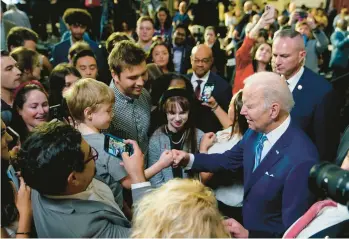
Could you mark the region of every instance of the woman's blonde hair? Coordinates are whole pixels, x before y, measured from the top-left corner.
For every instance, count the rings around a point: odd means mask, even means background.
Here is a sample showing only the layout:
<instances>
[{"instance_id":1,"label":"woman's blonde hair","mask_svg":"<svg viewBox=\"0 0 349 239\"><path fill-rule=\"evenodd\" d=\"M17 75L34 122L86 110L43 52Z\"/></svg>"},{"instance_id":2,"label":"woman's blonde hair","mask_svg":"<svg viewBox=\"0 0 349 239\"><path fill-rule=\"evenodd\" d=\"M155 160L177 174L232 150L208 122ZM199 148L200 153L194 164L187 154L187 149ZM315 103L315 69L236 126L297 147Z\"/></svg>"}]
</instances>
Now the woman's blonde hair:
<instances>
[{"instance_id":1,"label":"woman's blonde hair","mask_svg":"<svg viewBox=\"0 0 349 239\"><path fill-rule=\"evenodd\" d=\"M64 94L64 99L65 97L70 112L73 118L78 121L83 122L85 119L84 114L84 110L89 107L92 112L96 111L101 104L114 104L115 100L115 96L113 91L105 84L94 79L89 78L85 78L78 81L74 84Z\"/></svg>"},{"instance_id":2,"label":"woman's blonde hair","mask_svg":"<svg viewBox=\"0 0 349 239\"><path fill-rule=\"evenodd\" d=\"M131 237L136 238L144 237L151 238L194 238L203 237L207 238L216 237L230 237L230 235L225 229L222 223L222 217L217 208L217 202L212 191L197 180L185 179L174 179L169 181L161 187L146 195L135 207L135 213L133 220L132 232Z\"/></svg>"}]
</instances>

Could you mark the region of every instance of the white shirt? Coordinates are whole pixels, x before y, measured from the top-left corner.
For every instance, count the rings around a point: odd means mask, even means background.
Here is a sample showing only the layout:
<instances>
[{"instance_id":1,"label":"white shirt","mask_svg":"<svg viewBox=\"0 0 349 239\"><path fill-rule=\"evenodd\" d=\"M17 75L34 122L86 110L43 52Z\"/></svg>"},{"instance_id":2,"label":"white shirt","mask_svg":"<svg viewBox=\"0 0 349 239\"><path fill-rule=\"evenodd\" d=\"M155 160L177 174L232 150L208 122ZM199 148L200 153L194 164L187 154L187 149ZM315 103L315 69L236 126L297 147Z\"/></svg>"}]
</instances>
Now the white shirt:
<instances>
[{"instance_id":1,"label":"white shirt","mask_svg":"<svg viewBox=\"0 0 349 239\"><path fill-rule=\"evenodd\" d=\"M284 122L276 128L267 134L266 133L267 140L264 141L264 146L262 151L261 160L262 161L267 154L280 137L284 134L288 127L289 127L291 120L290 116L288 116ZM188 154L190 155L190 159L188 164L185 168L185 170L187 170L191 169L194 162L195 158L193 154Z\"/></svg>"},{"instance_id":2,"label":"white shirt","mask_svg":"<svg viewBox=\"0 0 349 239\"><path fill-rule=\"evenodd\" d=\"M263 145L264 145L261 156L261 162L273 146L285 132L289 126L290 124L291 119L289 115L284 122L276 128L264 136L268 137L267 138L267 140L265 140Z\"/></svg>"},{"instance_id":3,"label":"white shirt","mask_svg":"<svg viewBox=\"0 0 349 239\"><path fill-rule=\"evenodd\" d=\"M194 71L193 74L191 78L191 82L195 93L195 90L197 86L198 85L197 80L202 80L200 91L200 95L202 95L202 93L204 86L208 80L210 72L209 70L202 78L199 78L195 73Z\"/></svg>"},{"instance_id":4,"label":"white shirt","mask_svg":"<svg viewBox=\"0 0 349 239\"><path fill-rule=\"evenodd\" d=\"M293 92L293 91L297 85L301 77L304 72L304 67L301 67L299 71L297 73L287 80L286 80L288 84L288 86L291 92Z\"/></svg>"}]
</instances>

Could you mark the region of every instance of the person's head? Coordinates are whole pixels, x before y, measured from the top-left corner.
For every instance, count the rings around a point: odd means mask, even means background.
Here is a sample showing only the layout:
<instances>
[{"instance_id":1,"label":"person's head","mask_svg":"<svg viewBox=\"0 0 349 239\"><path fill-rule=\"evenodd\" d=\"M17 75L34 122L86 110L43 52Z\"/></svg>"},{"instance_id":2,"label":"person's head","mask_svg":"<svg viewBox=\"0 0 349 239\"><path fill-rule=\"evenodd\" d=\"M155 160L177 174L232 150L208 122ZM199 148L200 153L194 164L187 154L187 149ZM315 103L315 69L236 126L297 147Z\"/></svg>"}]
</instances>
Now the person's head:
<instances>
[{"instance_id":1,"label":"person's head","mask_svg":"<svg viewBox=\"0 0 349 239\"><path fill-rule=\"evenodd\" d=\"M14 139L8 134L5 123L1 120L1 159L9 161L11 157L9 151L8 144Z\"/></svg>"},{"instance_id":2,"label":"person's head","mask_svg":"<svg viewBox=\"0 0 349 239\"><path fill-rule=\"evenodd\" d=\"M41 77L41 69L39 55L36 51L28 49L24 47L16 47L10 54L11 57L17 61L17 65L19 69L22 73L21 80L23 82L30 80L35 79L39 80Z\"/></svg>"},{"instance_id":3,"label":"person's head","mask_svg":"<svg viewBox=\"0 0 349 239\"><path fill-rule=\"evenodd\" d=\"M302 37L298 32L291 29L283 29L276 34L273 41L272 52L273 56L272 57L272 63L273 71L279 74L284 75L287 80L296 73L300 68L303 64L305 59L306 53L305 48L304 41Z\"/></svg>"},{"instance_id":4,"label":"person's head","mask_svg":"<svg viewBox=\"0 0 349 239\"><path fill-rule=\"evenodd\" d=\"M269 36L268 31L265 29L260 29L258 32L257 39L256 41L258 44L267 43Z\"/></svg>"},{"instance_id":5,"label":"person's head","mask_svg":"<svg viewBox=\"0 0 349 239\"><path fill-rule=\"evenodd\" d=\"M192 50L191 58L191 62L193 70L198 77L203 77L211 68L213 61L213 57L211 48L203 44L202 44L195 46Z\"/></svg>"},{"instance_id":6,"label":"person's head","mask_svg":"<svg viewBox=\"0 0 349 239\"><path fill-rule=\"evenodd\" d=\"M2 50L1 53L1 88L7 91L11 92L19 86L21 82L21 72L18 68L16 60L11 57L7 51Z\"/></svg>"},{"instance_id":7,"label":"person's head","mask_svg":"<svg viewBox=\"0 0 349 239\"><path fill-rule=\"evenodd\" d=\"M32 133L22 145L18 155L18 163L21 173L27 185L36 190L41 194L54 195L64 195L75 194L84 191L91 182L95 174L95 165L94 161L98 159L98 153L85 142L79 132L68 124L57 121L53 121L43 124L34 130Z\"/></svg>"},{"instance_id":8,"label":"person's head","mask_svg":"<svg viewBox=\"0 0 349 239\"><path fill-rule=\"evenodd\" d=\"M296 27L295 29L301 34L306 36L307 38L311 38L312 36L312 34L309 26L307 22L305 21L299 21L301 22L297 22Z\"/></svg>"},{"instance_id":9,"label":"person's head","mask_svg":"<svg viewBox=\"0 0 349 239\"><path fill-rule=\"evenodd\" d=\"M216 41L217 40L217 36L215 28L213 26L210 26L206 27L204 35L205 40L205 44L210 47L212 47Z\"/></svg>"},{"instance_id":10,"label":"person's head","mask_svg":"<svg viewBox=\"0 0 349 239\"><path fill-rule=\"evenodd\" d=\"M162 43L156 42L151 46L149 55L148 56L148 60L149 62L153 62L159 67L167 71L173 71L174 66L173 65L172 59L171 52L167 44L166 43Z\"/></svg>"},{"instance_id":11,"label":"person's head","mask_svg":"<svg viewBox=\"0 0 349 239\"><path fill-rule=\"evenodd\" d=\"M80 80L76 83L68 90L64 94L69 110L73 118L78 122L83 123L91 127L95 128L99 130L106 129L109 127L112 117L112 107L115 102L115 98L113 90L103 83L92 79L87 78Z\"/></svg>"},{"instance_id":12,"label":"person's head","mask_svg":"<svg viewBox=\"0 0 349 239\"><path fill-rule=\"evenodd\" d=\"M143 16L138 19L137 24L136 32L138 36L140 42L147 43L152 41L152 38L154 34L155 29L154 28L154 23L152 19L148 16Z\"/></svg>"},{"instance_id":13,"label":"person's head","mask_svg":"<svg viewBox=\"0 0 349 239\"><path fill-rule=\"evenodd\" d=\"M288 21L289 21L289 17L288 17L284 15L279 15L277 20L279 25L280 25L280 27L287 25Z\"/></svg>"},{"instance_id":14,"label":"person's head","mask_svg":"<svg viewBox=\"0 0 349 239\"><path fill-rule=\"evenodd\" d=\"M349 15L349 11L348 8L344 7L343 7L340 12L340 15L342 19Z\"/></svg>"},{"instance_id":15,"label":"person's head","mask_svg":"<svg viewBox=\"0 0 349 239\"><path fill-rule=\"evenodd\" d=\"M110 54L116 43L121 41L124 40L130 40L131 42L131 38L125 33L119 32L115 32L111 34L106 41L105 45L106 45L107 52Z\"/></svg>"},{"instance_id":16,"label":"person's head","mask_svg":"<svg viewBox=\"0 0 349 239\"><path fill-rule=\"evenodd\" d=\"M47 122L49 118L49 110L48 95L41 84L37 81L30 81L21 84L14 92L14 100L13 107L16 111L23 121L28 131L30 132L36 127L44 122Z\"/></svg>"},{"instance_id":17,"label":"person's head","mask_svg":"<svg viewBox=\"0 0 349 239\"><path fill-rule=\"evenodd\" d=\"M38 34L32 30L28 28L22 27L12 27L7 36L7 46L9 51L12 51L14 48L22 46L32 50L36 50L36 45L38 41Z\"/></svg>"},{"instance_id":18,"label":"person's head","mask_svg":"<svg viewBox=\"0 0 349 239\"><path fill-rule=\"evenodd\" d=\"M254 59L265 64L270 64L272 55L272 47L267 43L261 43L263 44L259 44L256 46L256 50L254 55Z\"/></svg>"},{"instance_id":19,"label":"person's head","mask_svg":"<svg viewBox=\"0 0 349 239\"><path fill-rule=\"evenodd\" d=\"M324 14L324 9L320 8L317 8L316 14L321 17L324 16L325 12Z\"/></svg>"},{"instance_id":20,"label":"person's head","mask_svg":"<svg viewBox=\"0 0 349 239\"><path fill-rule=\"evenodd\" d=\"M186 13L187 5L188 4L184 1L181 1L179 5L179 9L178 9L180 14L183 15Z\"/></svg>"},{"instance_id":21,"label":"person's head","mask_svg":"<svg viewBox=\"0 0 349 239\"><path fill-rule=\"evenodd\" d=\"M110 70L115 84L122 94L132 98L138 98L142 93L145 82L147 79L146 54L143 49L138 46L134 43L130 41L122 41L117 43L108 58L108 62Z\"/></svg>"},{"instance_id":22,"label":"person's head","mask_svg":"<svg viewBox=\"0 0 349 239\"><path fill-rule=\"evenodd\" d=\"M243 93L242 97L243 105L240 113L246 117L249 128L258 132L269 133L283 122L289 114L294 104L293 96L288 87L285 80L278 74L270 72L260 72L254 74L246 79L244 83Z\"/></svg>"},{"instance_id":23,"label":"person's head","mask_svg":"<svg viewBox=\"0 0 349 239\"><path fill-rule=\"evenodd\" d=\"M75 55L79 52L83 50L88 50L92 51L92 49L88 43L83 41L77 41L79 42L75 42L69 49L68 55L68 59L70 64L73 64L73 59Z\"/></svg>"},{"instance_id":24,"label":"person's head","mask_svg":"<svg viewBox=\"0 0 349 239\"><path fill-rule=\"evenodd\" d=\"M49 78L50 88L49 100L49 104L53 106L54 105L61 104L63 99L63 98L62 94L72 86L75 82L81 78L81 76L78 70L74 67L69 64L65 63L61 63L56 66L52 71Z\"/></svg>"},{"instance_id":25,"label":"person's head","mask_svg":"<svg viewBox=\"0 0 349 239\"><path fill-rule=\"evenodd\" d=\"M233 123L232 126L232 135L237 133L241 135L243 135L246 131L248 129L248 125L245 117L244 116L240 114L243 105L242 98L242 90L239 90L232 98L229 107L228 112L228 116Z\"/></svg>"},{"instance_id":26,"label":"person's head","mask_svg":"<svg viewBox=\"0 0 349 239\"><path fill-rule=\"evenodd\" d=\"M93 51L89 50L83 50L79 52L73 57L73 65L80 73L83 79L84 78L90 78L97 79L98 69L96 57Z\"/></svg>"},{"instance_id":27,"label":"person's head","mask_svg":"<svg viewBox=\"0 0 349 239\"><path fill-rule=\"evenodd\" d=\"M342 31L346 31L347 29L348 23L349 22L344 19L338 19L336 23L336 27L342 30Z\"/></svg>"},{"instance_id":28,"label":"person's head","mask_svg":"<svg viewBox=\"0 0 349 239\"><path fill-rule=\"evenodd\" d=\"M244 12L248 12L252 10L253 4L253 2L251 1L246 1L244 4L243 9L244 7Z\"/></svg>"},{"instance_id":29,"label":"person's head","mask_svg":"<svg viewBox=\"0 0 349 239\"><path fill-rule=\"evenodd\" d=\"M174 33L173 34L173 40L175 45L180 46L184 45L186 41L187 33L187 29L184 25L180 24L178 24L175 29Z\"/></svg>"},{"instance_id":30,"label":"person's head","mask_svg":"<svg viewBox=\"0 0 349 239\"><path fill-rule=\"evenodd\" d=\"M187 179L174 179L169 181L161 187L144 196L137 205L136 203L134 220L131 237L136 238L144 237L151 238L207 238L230 237L230 235L225 229L222 222L222 217L218 209L216 200L213 191L206 187L198 181Z\"/></svg>"},{"instance_id":31,"label":"person's head","mask_svg":"<svg viewBox=\"0 0 349 239\"><path fill-rule=\"evenodd\" d=\"M297 4L296 6L296 2L290 2L289 7L288 5L288 9L289 13L291 13L296 10Z\"/></svg>"},{"instance_id":32,"label":"person's head","mask_svg":"<svg viewBox=\"0 0 349 239\"><path fill-rule=\"evenodd\" d=\"M168 9L165 7L160 7L157 11L156 13L155 22L154 24L156 29L159 29L162 25L165 29L169 29L171 27L172 21L171 16Z\"/></svg>"},{"instance_id":33,"label":"person's head","mask_svg":"<svg viewBox=\"0 0 349 239\"><path fill-rule=\"evenodd\" d=\"M71 32L72 37L74 41L78 41L83 39L83 35L86 31L91 25L92 21L92 18L90 14L87 10L75 8L68 8L64 13L63 18L64 22L68 25L68 27Z\"/></svg>"}]
</instances>

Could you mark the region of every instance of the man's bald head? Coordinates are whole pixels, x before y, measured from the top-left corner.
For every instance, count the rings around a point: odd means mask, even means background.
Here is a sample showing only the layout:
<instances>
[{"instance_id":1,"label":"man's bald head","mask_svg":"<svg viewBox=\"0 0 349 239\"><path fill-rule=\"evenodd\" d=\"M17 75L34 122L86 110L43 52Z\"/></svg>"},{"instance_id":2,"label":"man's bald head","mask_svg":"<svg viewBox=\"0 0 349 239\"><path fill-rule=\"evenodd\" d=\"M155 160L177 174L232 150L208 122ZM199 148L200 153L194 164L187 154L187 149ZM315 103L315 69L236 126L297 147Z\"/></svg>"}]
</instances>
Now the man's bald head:
<instances>
[{"instance_id":1,"label":"man's bald head","mask_svg":"<svg viewBox=\"0 0 349 239\"><path fill-rule=\"evenodd\" d=\"M294 105L294 102L292 94L289 89L285 80L279 75L275 73L271 72L260 72L254 74L247 78L244 82L245 86L244 87L244 92L247 88L257 91L263 91L265 106L267 109L274 103L280 104L280 109L290 114L290 112Z\"/></svg>"},{"instance_id":2,"label":"man's bald head","mask_svg":"<svg viewBox=\"0 0 349 239\"><path fill-rule=\"evenodd\" d=\"M279 31L275 34L273 41L275 41L279 38L291 38L294 43L293 47L294 46L299 50L304 50L305 48L305 46L304 41L302 36L299 32L292 29L284 29Z\"/></svg>"},{"instance_id":3,"label":"man's bald head","mask_svg":"<svg viewBox=\"0 0 349 239\"><path fill-rule=\"evenodd\" d=\"M196 46L192 49L191 62L194 73L200 78L204 76L211 68L213 60L212 52L211 48L204 44L201 44Z\"/></svg>"},{"instance_id":4,"label":"man's bald head","mask_svg":"<svg viewBox=\"0 0 349 239\"><path fill-rule=\"evenodd\" d=\"M252 10L253 2L251 1L246 1L244 4L244 11L246 12Z\"/></svg>"},{"instance_id":5,"label":"man's bald head","mask_svg":"<svg viewBox=\"0 0 349 239\"><path fill-rule=\"evenodd\" d=\"M212 57L212 51L210 47L209 47L205 44L200 44L194 47L193 48L191 54L193 56L195 56L195 54L204 54L208 56L206 57Z\"/></svg>"}]
</instances>

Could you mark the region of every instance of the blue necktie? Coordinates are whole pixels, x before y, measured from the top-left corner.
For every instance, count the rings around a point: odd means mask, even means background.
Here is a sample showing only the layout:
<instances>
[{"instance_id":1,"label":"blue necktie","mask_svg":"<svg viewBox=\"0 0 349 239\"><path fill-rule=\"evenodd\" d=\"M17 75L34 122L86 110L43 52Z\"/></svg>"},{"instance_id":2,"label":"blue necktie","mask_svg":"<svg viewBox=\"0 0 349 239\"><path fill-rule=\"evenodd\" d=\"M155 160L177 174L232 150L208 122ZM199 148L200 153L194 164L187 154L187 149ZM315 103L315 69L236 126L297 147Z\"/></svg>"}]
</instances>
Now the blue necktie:
<instances>
[{"instance_id":1,"label":"blue necktie","mask_svg":"<svg viewBox=\"0 0 349 239\"><path fill-rule=\"evenodd\" d=\"M255 152L255 164L253 169L253 173L257 167L258 167L261 162L261 158L262 152L264 146L264 142L268 139L267 138L264 134L260 139L256 147Z\"/></svg>"}]
</instances>

